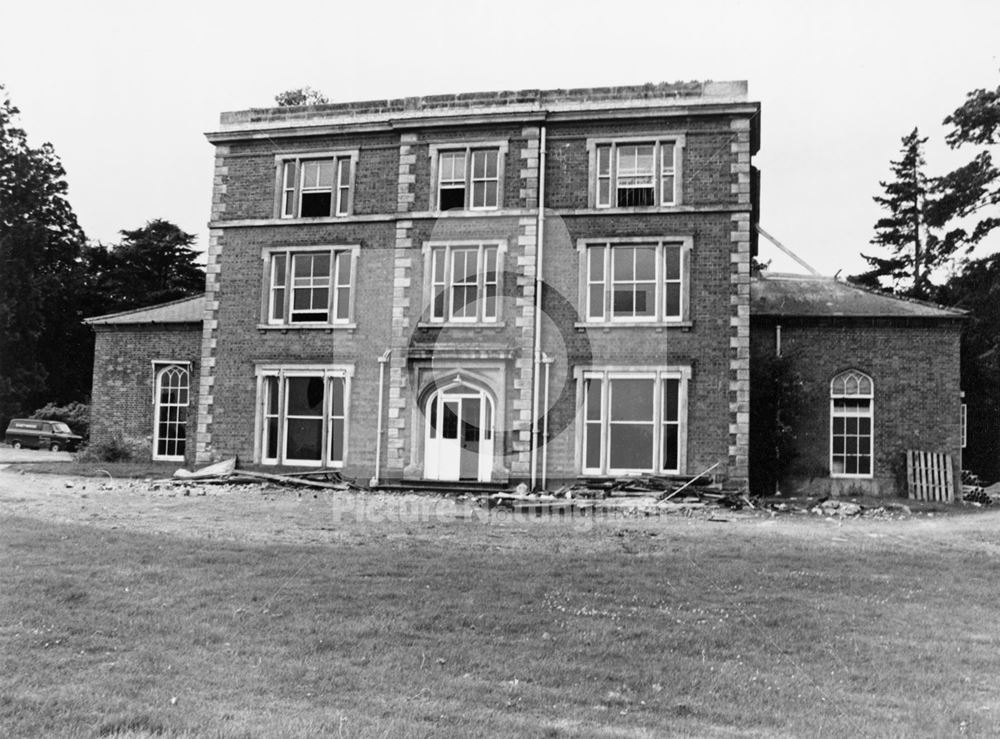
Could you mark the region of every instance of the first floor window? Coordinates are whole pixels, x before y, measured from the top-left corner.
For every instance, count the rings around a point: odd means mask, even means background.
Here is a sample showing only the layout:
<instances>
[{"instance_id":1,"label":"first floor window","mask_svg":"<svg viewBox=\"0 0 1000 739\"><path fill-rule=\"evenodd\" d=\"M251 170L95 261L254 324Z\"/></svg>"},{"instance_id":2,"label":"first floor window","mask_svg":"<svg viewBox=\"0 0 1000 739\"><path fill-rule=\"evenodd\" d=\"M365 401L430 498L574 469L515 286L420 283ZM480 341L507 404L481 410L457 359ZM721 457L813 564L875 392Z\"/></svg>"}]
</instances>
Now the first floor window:
<instances>
[{"instance_id":1,"label":"first floor window","mask_svg":"<svg viewBox=\"0 0 1000 739\"><path fill-rule=\"evenodd\" d=\"M333 324L349 322L351 313L351 298L353 250L346 248L324 248L299 251L291 250L269 251L268 324Z\"/></svg>"},{"instance_id":2,"label":"first floor window","mask_svg":"<svg viewBox=\"0 0 1000 739\"><path fill-rule=\"evenodd\" d=\"M494 322L498 319L500 279L500 248L498 244L457 244L430 247L430 266L431 320L438 322L450 321L459 322Z\"/></svg>"},{"instance_id":3,"label":"first floor window","mask_svg":"<svg viewBox=\"0 0 1000 739\"><path fill-rule=\"evenodd\" d=\"M831 382L831 473L836 476L870 477L872 473L873 435L873 383L870 377L856 370L851 370L838 374Z\"/></svg>"},{"instance_id":4,"label":"first floor window","mask_svg":"<svg viewBox=\"0 0 1000 739\"><path fill-rule=\"evenodd\" d=\"M651 241L647 243L588 243L585 247L585 310L588 322L666 322L683 320L686 284L685 267L686 241Z\"/></svg>"},{"instance_id":5,"label":"first floor window","mask_svg":"<svg viewBox=\"0 0 1000 739\"><path fill-rule=\"evenodd\" d=\"M614 474L640 472L679 473L683 466L683 450L686 422L682 408L686 408L686 385L683 372L675 370L654 370L647 372L588 371L583 372L583 428L582 471L586 474Z\"/></svg>"},{"instance_id":6,"label":"first floor window","mask_svg":"<svg viewBox=\"0 0 1000 739\"><path fill-rule=\"evenodd\" d=\"M300 370L275 370L262 376L261 454L263 463L342 466L346 455L347 399L347 373L327 370L306 371Z\"/></svg>"},{"instance_id":7,"label":"first floor window","mask_svg":"<svg viewBox=\"0 0 1000 739\"><path fill-rule=\"evenodd\" d=\"M183 461L186 449L186 429L188 412L190 380L188 366L172 364L158 369L155 378L154 441L153 459Z\"/></svg>"},{"instance_id":8,"label":"first floor window","mask_svg":"<svg viewBox=\"0 0 1000 739\"><path fill-rule=\"evenodd\" d=\"M280 179L281 187L279 213L281 218L312 218L349 215L352 209L352 190L355 155L347 153L338 155L281 159Z\"/></svg>"}]
</instances>

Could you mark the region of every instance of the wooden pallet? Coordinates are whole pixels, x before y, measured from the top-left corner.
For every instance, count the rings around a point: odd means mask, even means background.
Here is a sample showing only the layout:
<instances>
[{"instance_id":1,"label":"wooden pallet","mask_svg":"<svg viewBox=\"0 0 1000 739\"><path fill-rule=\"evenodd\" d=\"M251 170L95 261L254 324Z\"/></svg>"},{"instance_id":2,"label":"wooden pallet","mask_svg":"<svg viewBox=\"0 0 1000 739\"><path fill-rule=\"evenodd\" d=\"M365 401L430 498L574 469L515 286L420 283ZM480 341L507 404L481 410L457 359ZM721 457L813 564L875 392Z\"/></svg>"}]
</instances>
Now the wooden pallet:
<instances>
[{"instance_id":1,"label":"wooden pallet","mask_svg":"<svg viewBox=\"0 0 1000 739\"><path fill-rule=\"evenodd\" d=\"M951 455L925 452L914 450L907 450L907 467L908 497L916 500L940 502L953 502L955 493L954 470Z\"/></svg>"}]
</instances>

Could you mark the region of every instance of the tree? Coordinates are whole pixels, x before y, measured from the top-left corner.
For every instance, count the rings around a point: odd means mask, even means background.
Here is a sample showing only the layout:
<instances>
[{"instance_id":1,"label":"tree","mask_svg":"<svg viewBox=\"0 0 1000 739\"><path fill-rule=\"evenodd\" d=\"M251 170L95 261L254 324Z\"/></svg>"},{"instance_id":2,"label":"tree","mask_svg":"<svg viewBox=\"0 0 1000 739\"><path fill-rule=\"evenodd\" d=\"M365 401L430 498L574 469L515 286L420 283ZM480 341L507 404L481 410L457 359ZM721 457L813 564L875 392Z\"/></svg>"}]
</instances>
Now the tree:
<instances>
[{"instance_id":1,"label":"tree","mask_svg":"<svg viewBox=\"0 0 1000 739\"><path fill-rule=\"evenodd\" d=\"M967 164L954 170L938 180L936 186L939 198L930 214L933 224L941 226L950 221L975 216L985 211L994 213L980 218L970 234L960 227L952 230L946 236L957 248L965 247L967 254L1000 224L996 207L1000 202L1000 172L994 164L988 151L981 151ZM951 125L952 129L946 136L946 142L954 150L965 145L992 145L1000 143L1000 86L995 90L976 89L967 94L966 101L943 121L945 125Z\"/></svg>"},{"instance_id":2,"label":"tree","mask_svg":"<svg viewBox=\"0 0 1000 739\"><path fill-rule=\"evenodd\" d=\"M1000 253L967 262L941 288L938 299L945 304L969 311L963 325L961 343L961 381L968 408L968 443L963 455L963 466L988 480L1000 480L1000 457L996 454L1000 440Z\"/></svg>"},{"instance_id":3,"label":"tree","mask_svg":"<svg viewBox=\"0 0 1000 739\"><path fill-rule=\"evenodd\" d=\"M26 132L15 124L19 113L0 85L0 423L51 400L64 401L72 399L78 380L71 361L80 345L89 339L85 328L81 326L73 299L84 283L80 253L86 240L66 197L65 171L48 142L35 149L28 144ZM90 368L86 367L88 388Z\"/></svg>"},{"instance_id":4,"label":"tree","mask_svg":"<svg viewBox=\"0 0 1000 739\"><path fill-rule=\"evenodd\" d=\"M278 107L285 107L309 105L318 105L330 103L328 98L322 93L307 86L289 90L282 92L275 96L275 101Z\"/></svg>"},{"instance_id":5,"label":"tree","mask_svg":"<svg viewBox=\"0 0 1000 739\"><path fill-rule=\"evenodd\" d=\"M875 286L880 284L881 278L890 278L897 287L901 283L908 283L908 287L902 291L914 297L927 298L931 292L930 272L947 262L954 249L948 242L940 239L934 231L929 213L934 212L934 184L924 173L925 162L922 147L928 138L919 136L918 128L914 128L912 132L903 138L900 160L890 162L894 180L879 182L884 194L872 198L889 213L876 222L872 244L890 250L887 257L862 255L874 269L852 278L853 282Z\"/></svg>"},{"instance_id":6,"label":"tree","mask_svg":"<svg viewBox=\"0 0 1000 739\"><path fill-rule=\"evenodd\" d=\"M167 220L155 219L137 229L120 231L123 240L111 249L103 246L92 247L86 255L93 302L90 307L91 315L132 309L169 301L202 292L205 284L205 271L196 263L197 253L192 247L196 238Z\"/></svg>"}]
</instances>

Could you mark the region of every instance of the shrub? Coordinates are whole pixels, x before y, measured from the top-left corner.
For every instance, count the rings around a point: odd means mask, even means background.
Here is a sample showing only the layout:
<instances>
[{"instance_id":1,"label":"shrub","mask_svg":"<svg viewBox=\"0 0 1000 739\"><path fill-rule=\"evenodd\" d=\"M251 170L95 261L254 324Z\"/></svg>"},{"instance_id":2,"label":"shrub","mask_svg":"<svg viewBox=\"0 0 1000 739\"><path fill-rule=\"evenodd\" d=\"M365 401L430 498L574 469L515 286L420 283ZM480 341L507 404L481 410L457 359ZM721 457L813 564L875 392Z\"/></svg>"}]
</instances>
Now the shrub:
<instances>
[{"instance_id":1,"label":"shrub","mask_svg":"<svg viewBox=\"0 0 1000 739\"><path fill-rule=\"evenodd\" d=\"M75 460L81 462L117 462L148 461L152 458L149 446L144 440L124 439L120 434L108 441L95 444L84 445L76 455Z\"/></svg>"},{"instance_id":2,"label":"shrub","mask_svg":"<svg viewBox=\"0 0 1000 739\"><path fill-rule=\"evenodd\" d=\"M31 418L64 422L70 427L72 431L85 439L89 438L90 422L90 405L74 401L64 406L58 406L53 403L49 403L31 414Z\"/></svg>"}]
</instances>

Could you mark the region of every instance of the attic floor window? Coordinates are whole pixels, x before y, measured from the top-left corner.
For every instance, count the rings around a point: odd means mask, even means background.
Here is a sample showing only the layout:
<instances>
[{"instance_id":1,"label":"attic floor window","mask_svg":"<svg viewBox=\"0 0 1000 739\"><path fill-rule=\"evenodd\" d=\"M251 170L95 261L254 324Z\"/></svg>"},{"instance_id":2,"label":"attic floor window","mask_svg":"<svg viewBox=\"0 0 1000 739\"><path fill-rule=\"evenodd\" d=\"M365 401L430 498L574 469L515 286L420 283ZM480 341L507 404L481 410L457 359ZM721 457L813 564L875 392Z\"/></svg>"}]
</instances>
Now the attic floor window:
<instances>
[{"instance_id":1,"label":"attic floor window","mask_svg":"<svg viewBox=\"0 0 1000 739\"><path fill-rule=\"evenodd\" d=\"M352 207L352 188L354 160L350 154L318 158L296 158L285 160L281 163L281 197L280 214L282 218L313 218L348 215Z\"/></svg>"}]
</instances>

